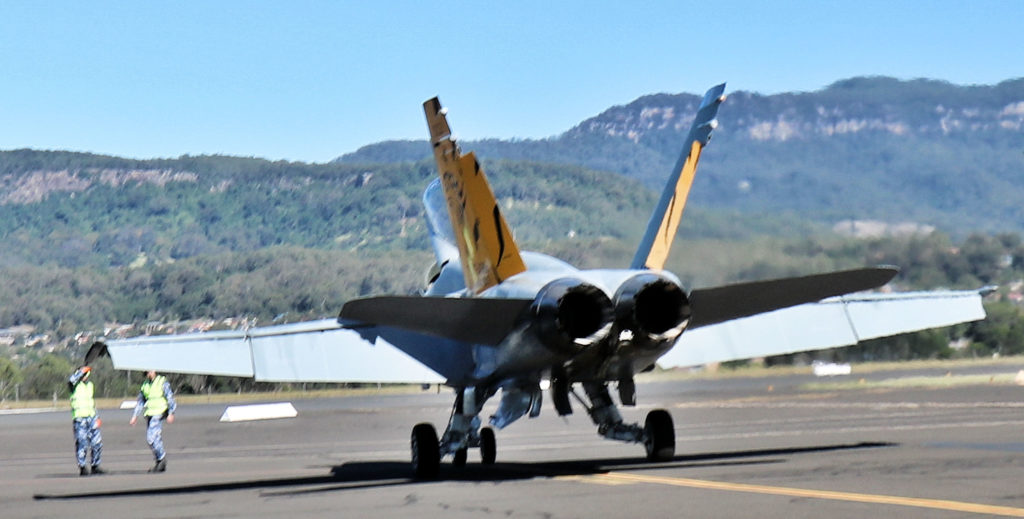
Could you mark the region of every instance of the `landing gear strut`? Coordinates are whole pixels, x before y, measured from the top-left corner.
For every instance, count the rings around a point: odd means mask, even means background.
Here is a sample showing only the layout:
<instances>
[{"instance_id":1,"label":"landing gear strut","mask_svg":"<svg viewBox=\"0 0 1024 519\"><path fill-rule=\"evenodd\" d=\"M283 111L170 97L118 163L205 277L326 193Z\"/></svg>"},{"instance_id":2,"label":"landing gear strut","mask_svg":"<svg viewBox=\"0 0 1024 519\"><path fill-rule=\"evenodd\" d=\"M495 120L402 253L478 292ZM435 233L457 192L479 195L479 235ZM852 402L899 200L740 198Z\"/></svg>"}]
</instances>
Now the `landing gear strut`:
<instances>
[{"instance_id":1,"label":"landing gear strut","mask_svg":"<svg viewBox=\"0 0 1024 519\"><path fill-rule=\"evenodd\" d=\"M665 409L657 409L649 412L642 428L637 424L625 423L612 400L605 385L598 383L584 383L583 388L590 402L587 410L594 424L598 426L598 433L608 439L644 444L647 454L647 459L651 461L666 461L673 458L675 450L675 440L674 425L670 414ZM586 403L580 396L573 392L577 399L586 406Z\"/></svg>"}]
</instances>

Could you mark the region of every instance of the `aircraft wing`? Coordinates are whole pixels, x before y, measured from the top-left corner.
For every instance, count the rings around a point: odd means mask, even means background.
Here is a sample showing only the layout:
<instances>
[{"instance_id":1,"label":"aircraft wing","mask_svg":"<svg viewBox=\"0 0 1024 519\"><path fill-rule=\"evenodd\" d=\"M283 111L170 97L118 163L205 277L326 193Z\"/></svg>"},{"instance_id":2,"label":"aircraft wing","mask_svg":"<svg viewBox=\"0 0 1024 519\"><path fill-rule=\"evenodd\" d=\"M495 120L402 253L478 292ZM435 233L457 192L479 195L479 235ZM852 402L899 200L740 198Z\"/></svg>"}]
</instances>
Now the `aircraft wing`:
<instances>
[{"instance_id":1,"label":"aircraft wing","mask_svg":"<svg viewBox=\"0 0 1024 519\"><path fill-rule=\"evenodd\" d=\"M883 294L856 294L829 298L816 303L804 304L770 312L705 326L684 332L673 348L658 360L658 365L665 368L694 366L852 345L864 340L985 319L981 298L988 289L961 291L936 291Z\"/></svg>"},{"instance_id":2,"label":"aircraft wing","mask_svg":"<svg viewBox=\"0 0 1024 519\"><path fill-rule=\"evenodd\" d=\"M445 383L446 377L416 360L384 339L378 331L354 330L343 327L335 318L314 321L241 330L161 336L151 336L109 341L106 346L116 369L121 369L252 377L259 381L286 382L360 382ZM446 372L444 364L434 366Z\"/></svg>"}]
</instances>

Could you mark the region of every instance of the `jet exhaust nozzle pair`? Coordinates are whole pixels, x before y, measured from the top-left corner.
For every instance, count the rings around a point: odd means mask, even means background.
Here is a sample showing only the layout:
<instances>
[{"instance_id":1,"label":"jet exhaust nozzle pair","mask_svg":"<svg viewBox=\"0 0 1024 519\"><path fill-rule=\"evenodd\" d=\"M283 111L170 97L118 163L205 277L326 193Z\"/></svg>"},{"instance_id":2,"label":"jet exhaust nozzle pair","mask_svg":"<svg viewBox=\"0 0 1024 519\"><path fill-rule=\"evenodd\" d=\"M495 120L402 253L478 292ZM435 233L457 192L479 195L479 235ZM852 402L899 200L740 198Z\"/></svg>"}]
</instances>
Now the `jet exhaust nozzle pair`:
<instances>
[{"instance_id":1,"label":"jet exhaust nozzle pair","mask_svg":"<svg viewBox=\"0 0 1024 519\"><path fill-rule=\"evenodd\" d=\"M632 331L633 342L639 346L673 340L683 332L690 316L690 304L685 292L677 283L652 273L644 273L632 277L621 284L614 297L614 302L598 287L576 279L564 278L552 281L539 291L531 308L538 321L537 332L542 343L556 351L568 354L576 354L590 346L601 342L611 334L613 328Z\"/></svg>"}]
</instances>

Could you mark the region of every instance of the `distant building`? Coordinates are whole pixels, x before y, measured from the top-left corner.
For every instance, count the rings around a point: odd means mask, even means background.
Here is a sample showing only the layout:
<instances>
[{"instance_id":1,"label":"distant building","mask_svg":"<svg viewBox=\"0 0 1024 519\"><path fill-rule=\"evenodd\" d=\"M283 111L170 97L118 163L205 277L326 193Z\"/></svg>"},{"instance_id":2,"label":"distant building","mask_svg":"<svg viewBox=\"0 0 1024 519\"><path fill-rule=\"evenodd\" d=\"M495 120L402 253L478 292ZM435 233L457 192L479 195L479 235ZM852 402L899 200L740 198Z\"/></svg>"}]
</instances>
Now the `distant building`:
<instances>
[{"instance_id":1,"label":"distant building","mask_svg":"<svg viewBox=\"0 0 1024 519\"><path fill-rule=\"evenodd\" d=\"M36 329L35 326L29 325L18 325L8 328L0 329L0 345L11 346L16 342L18 338L27 337L34 333Z\"/></svg>"}]
</instances>

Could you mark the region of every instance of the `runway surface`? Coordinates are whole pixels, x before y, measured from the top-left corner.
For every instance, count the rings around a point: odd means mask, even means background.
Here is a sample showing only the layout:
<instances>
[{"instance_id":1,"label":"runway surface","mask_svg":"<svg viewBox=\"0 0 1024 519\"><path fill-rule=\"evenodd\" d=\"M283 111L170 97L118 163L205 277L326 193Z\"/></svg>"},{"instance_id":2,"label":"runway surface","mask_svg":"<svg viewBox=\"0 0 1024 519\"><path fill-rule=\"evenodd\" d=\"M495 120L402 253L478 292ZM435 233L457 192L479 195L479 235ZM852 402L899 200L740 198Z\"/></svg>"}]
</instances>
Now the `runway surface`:
<instances>
[{"instance_id":1,"label":"runway surface","mask_svg":"<svg viewBox=\"0 0 1024 519\"><path fill-rule=\"evenodd\" d=\"M430 420L442 431L453 401L450 392L292 401L299 412L297 418L243 423L218 423L224 405L181 405L176 422L164 427L169 462L166 474L147 474L153 461L144 440L144 426L128 427L129 411L102 409L105 476L79 478L74 461L71 422L68 412L0 415L0 515L4 517L352 517L521 517L534 518L655 517L861 518L873 516L911 518L1024 517L1024 387L987 385L937 389L804 391L801 384L818 380L804 376L639 383L639 407L622 409L627 421L641 421L648 410L662 406L674 415L677 437L676 459L666 463L645 463L642 446L601 440L582 408L565 420L556 416L548 403L539 419L523 419L498 433L498 463L481 467L478 453L471 453L469 465L458 470L445 463L439 481L410 480L408 439L413 424Z\"/></svg>"}]
</instances>

